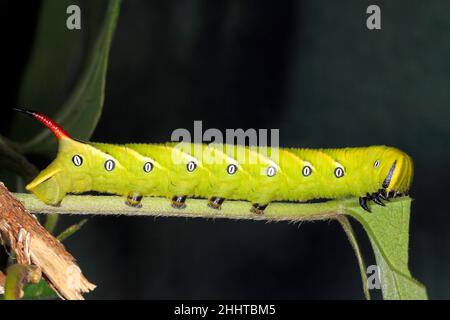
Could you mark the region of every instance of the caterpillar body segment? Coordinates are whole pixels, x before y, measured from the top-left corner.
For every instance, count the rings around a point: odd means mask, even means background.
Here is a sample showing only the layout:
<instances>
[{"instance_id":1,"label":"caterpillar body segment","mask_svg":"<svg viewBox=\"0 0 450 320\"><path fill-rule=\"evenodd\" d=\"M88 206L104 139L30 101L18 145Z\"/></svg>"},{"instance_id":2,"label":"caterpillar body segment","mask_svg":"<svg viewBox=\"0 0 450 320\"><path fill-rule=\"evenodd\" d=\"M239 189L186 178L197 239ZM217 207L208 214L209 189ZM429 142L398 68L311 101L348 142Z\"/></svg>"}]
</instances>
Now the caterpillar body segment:
<instances>
[{"instance_id":1,"label":"caterpillar body segment","mask_svg":"<svg viewBox=\"0 0 450 320\"><path fill-rule=\"evenodd\" d=\"M374 146L362 148L325 149L261 148L235 145L171 143L161 144L131 144L119 145L78 141L73 139L59 126L46 116L28 110L24 112L33 116L50 128L58 138L59 148L56 159L25 187L46 204L58 205L68 193L81 193L91 191L121 195L126 197L128 206L139 207L143 196L161 196L171 199L173 208L181 209L188 205L189 196L209 199L208 204L211 208L219 209L225 200L247 200L253 204L252 211L260 214L271 201L306 201L316 199L331 199L355 196L360 198L360 206L370 212L370 201L383 206L383 201L398 194L407 193L412 182L413 170L412 160L407 154L395 148L383 146Z\"/></svg>"}]
</instances>

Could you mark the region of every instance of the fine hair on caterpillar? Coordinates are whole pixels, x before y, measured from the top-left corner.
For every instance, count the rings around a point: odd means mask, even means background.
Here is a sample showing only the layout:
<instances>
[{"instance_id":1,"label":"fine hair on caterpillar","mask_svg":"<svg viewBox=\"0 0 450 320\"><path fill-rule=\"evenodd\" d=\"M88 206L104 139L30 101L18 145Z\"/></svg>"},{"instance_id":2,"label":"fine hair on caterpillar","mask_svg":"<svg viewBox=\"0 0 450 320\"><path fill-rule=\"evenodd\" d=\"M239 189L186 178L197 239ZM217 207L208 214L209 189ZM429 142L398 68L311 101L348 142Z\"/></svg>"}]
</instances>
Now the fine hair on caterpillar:
<instances>
[{"instance_id":1,"label":"fine hair on caterpillar","mask_svg":"<svg viewBox=\"0 0 450 320\"><path fill-rule=\"evenodd\" d=\"M158 144L142 144L132 143L121 145L75 140L60 126L48 117L38 112L22 109L14 109L32 116L50 129L58 140L59 146L56 158L25 187L46 204L58 205L68 193L82 193L90 191L120 195L126 197L126 205L140 207L143 196L169 197L174 208L181 210L187 206L191 197L208 199L208 206L217 211L229 200L245 200L252 203L252 212L262 214L267 206L273 201L286 201L303 202L318 199L336 199L350 197L359 197L359 203L364 210L369 211L372 204L382 205L391 198L408 192L413 178L413 160L404 152L394 147L378 146L326 149L285 148L275 147L250 147L245 145L214 143L209 144L182 142L174 142Z\"/></svg>"}]
</instances>

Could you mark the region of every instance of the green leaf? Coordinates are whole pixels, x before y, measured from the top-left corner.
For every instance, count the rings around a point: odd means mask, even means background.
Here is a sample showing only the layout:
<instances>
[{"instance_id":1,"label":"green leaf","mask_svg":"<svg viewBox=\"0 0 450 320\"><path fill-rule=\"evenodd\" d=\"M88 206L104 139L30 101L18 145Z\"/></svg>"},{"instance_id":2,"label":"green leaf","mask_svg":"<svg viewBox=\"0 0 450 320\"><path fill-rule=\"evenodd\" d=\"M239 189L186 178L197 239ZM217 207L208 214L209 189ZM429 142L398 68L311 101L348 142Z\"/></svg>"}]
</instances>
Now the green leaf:
<instances>
[{"instance_id":1,"label":"green leaf","mask_svg":"<svg viewBox=\"0 0 450 320\"><path fill-rule=\"evenodd\" d=\"M407 197L390 201L386 207L372 205L372 214L363 210L356 201L346 206L346 211L361 223L368 235L372 245L377 263L380 270L380 279L383 298L388 300L397 299L427 299L427 295L426 288L419 282L412 277L408 265L408 255L410 208L411 199Z\"/></svg>"},{"instance_id":2,"label":"green leaf","mask_svg":"<svg viewBox=\"0 0 450 320\"><path fill-rule=\"evenodd\" d=\"M41 279L39 283L35 284L26 284L23 290L24 292L24 299L53 299L58 298L58 296L55 292L44 279Z\"/></svg>"},{"instance_id":3,"label":"green leaf","mask_svg":"<svg viewBox=\"0 0 450 320\"><path fill-rule=\"evenodd\" d=\"M110 47L115 29L120 7L120 0L109 0L107 4L106 14L100 31L93 46L90 48L88 58L80 77L74 89L71 93L69 97L53 117L59 123L72 135L78 139L87 141L93 132L101 114L104 100L105 81ZM39 132L29 141L22 145L25 152L46 155L56 152L56 141L51 135L50 131L42 127ZM30 90L31 85L27 85L28 81L31 83L37 81L43 82L41 78L46 78L45 72L39 74L39 79L25 80L24 90L23 95L26 96L26 90ZM41 106L36 104L38 100L33 100L27 107L33 108L41 110ZM48 53L41 49L40 53L45 55L46 59L50 60ZM57 95L58 86L52 89ZM84 25L82 19L82 29L90 27ZM83 18L84 8L80 5ZM30 71L31 75L36 79L36 75ZM64 24L58 28L65 28L65 19ZM67 19L67 15L64 7L64 14ZM41 60L36 58L37 63ZM75 33L81 31L70 31Z\"/></svg>"},{"instance_id":4,"label":"green leaf","mask_svg":"<svg viewBox=\"0 0 450 320\"><path fill-rule=\"evenodd\" d=\"M62 242L63 241L72 235L76 232L81 229L81 227L89 220L87 219L83 219L78 223L69 227L60 234L57 237L58 240Z\"/></svg>"}]
</instances>

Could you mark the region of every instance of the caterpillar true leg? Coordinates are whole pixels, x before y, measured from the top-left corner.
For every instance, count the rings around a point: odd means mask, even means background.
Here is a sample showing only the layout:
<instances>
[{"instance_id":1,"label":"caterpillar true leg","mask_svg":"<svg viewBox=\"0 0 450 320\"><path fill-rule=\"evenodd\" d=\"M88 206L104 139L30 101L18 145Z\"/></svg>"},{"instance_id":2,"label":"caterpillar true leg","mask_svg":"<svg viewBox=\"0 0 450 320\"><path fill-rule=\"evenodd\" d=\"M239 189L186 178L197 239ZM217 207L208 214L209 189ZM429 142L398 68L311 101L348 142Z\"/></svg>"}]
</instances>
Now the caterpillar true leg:
<instances>
[{"instance_id":1,"label":"caterpillar true leg","mask_svg":"<svg viewBox=\"0 0 450 320\"><path fill-rule=\"evenodd\" d=\"M225 199L220 197L211 197L208 202L208 206L213 209L220 210L221 208L221 206Z\"/></svg>"},{"instance_id":2,"label":"caterpillar true leg","mask_svg":"<svg viewBox=\"0 0 450 320\"><path fill-rule=\"evenodd\" d=\"M172 207L178 209L182 209L186 207L185 201L186 201L187 196L173 196L172 199Z\"/></svg>"},{"instance_id":3,"label":"caterpillar true leg","mask_svg":"<svg viewBox=\"0 0 450 320\"><path fill-rule=\"evenodd\" d=\"M388 196L391 198L400 197L403 195L401 192L397 191L391 191Z\"/></svg>"},{"instance_id":4,"label":"caterpillar true leg","mask_svg":"<svg viewBox=\"0 0 450 320\"><path fill-rule=\"evenodd\" d=\"M366 195L370 198L369 199L373 200L376 204L377 204L381 206L385 206L385 205L380 198L379 194L376 192L370 195Z\"/></svg>"},{"instance_id":5,"label":"caterpillar true leg","mask_svg":"<svg viewBox=\"0 0 450 320\"><path fill-rule=\"evenodd\" d=\"M263 214L265 209L268 205L268 204L263 205L255 203L256 204L252 204L251 212L259 215Z\"/></svg>"},{"instance_id":6,"label":"caterpillar true leg","mask_svg":"<svg viewBox=\"0 0 450 320\"><path fill-rule=\"evenodd\" d=\"M365 210L369 212L371 212L370 208L369 208L367 203L368 199L367 197L359 197L359 203L361 207Z\"/></svg>"},{"instance_id":7,"label":"caterpillar true leg","mask_svg":"<svg viewBox=\"0 0 450 320\"><path fill-rule=\"evenodd\" d=\"M371 211L368 205L368 201L372 200L375 203L381 206L385 206L385 205L382 201L382 199L388 201L389 201L389 195L386 196L386 191L385 193L384 189L380 189L379 191L371 194L367 193L366 196L362 197L359 198L359 203L361 207L365 210L369 212L371 212Z\"/></svg>"},{"instance_id":8,"label":"caterpillar true leg","mask_svg":"<svg viewBox=\"0 0 450 320\"><path fill-rule=\"evenodd\" d=\"M125 202L128 206L136 208L141 208L142 206L141 202L142 198L142 195L138 193L135 193L128 195L127 199Z\"/></svg>"},{"instance_id":9,"label":"caterpillar true leg","mask_svg":"<svg viewBox=\"0 0 450 320\"><path fill-rule=\"evenodd\" d=\"M389 199L386 193L386 190L384 189L379 189L378 192L378 197L386 201L389 201Z\"/></svg>"}]
</instances>

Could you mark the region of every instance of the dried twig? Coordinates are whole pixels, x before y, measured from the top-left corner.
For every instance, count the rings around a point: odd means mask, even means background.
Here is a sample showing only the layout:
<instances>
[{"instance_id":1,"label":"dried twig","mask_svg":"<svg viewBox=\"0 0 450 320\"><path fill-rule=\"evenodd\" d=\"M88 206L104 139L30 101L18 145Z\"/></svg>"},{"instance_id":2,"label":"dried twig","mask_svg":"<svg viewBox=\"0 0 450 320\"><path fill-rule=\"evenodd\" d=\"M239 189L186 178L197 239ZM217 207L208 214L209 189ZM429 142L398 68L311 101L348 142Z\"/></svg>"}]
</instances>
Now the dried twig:
<instances>
[{"instance_id":1,"label":"dried twig","mask_svg":"<svg viewBox=\"0 0 450 320\"><path fill-rule=\"evenodd\" d=\"M55 290L62 298L71 299L83 299L82 293L88 292L94 289L95 285L92 284L85 278L72 255L65 250L64 246L41 226L38 222L25 208L20 202L13 197L2 183L0 183L0 232L4 241L8 241L11 248L14 251L18 264L32 264L38 266Z\"/></svg>"}]
</instances>

